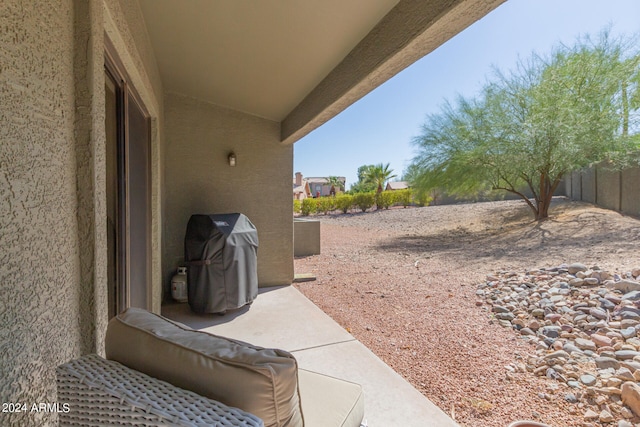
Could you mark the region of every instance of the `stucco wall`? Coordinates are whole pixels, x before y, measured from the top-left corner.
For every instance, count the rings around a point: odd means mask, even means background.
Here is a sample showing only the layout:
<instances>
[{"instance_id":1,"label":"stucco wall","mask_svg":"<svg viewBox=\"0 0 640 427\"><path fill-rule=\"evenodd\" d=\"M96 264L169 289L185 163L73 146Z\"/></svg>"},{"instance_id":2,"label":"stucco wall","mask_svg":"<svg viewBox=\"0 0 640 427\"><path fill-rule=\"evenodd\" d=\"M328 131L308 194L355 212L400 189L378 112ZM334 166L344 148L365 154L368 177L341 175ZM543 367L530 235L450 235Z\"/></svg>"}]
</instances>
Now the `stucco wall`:
<instances>
[{"instance_id":1,"label":"stucco wall","mask_svg":"<svg viewBox=\"0 0 640 427\"><path fill-rule=\"evenodd\" d=\"M206 103L179 95L168 94L165 99L166 136L165 201L163 247L163 263L165 275L165 288L168 289L171 276L183 258L185 229L191 213L208 213L241 212L248 216L258 230L260 245L258 253L258 273L260 286L290 284L293 278L293 219L291 211L291 177L293 173L293 145L279 143L280 128L278 123ZM237 156L237 166L231 168L227 163L227 156L232 150Z\"/></svg>"},{"instance_id":2,"label":"stucco wall","mask_svg":"<svg viewBox=\"0 0 640 427\"><path fill-rule=\"evenodd\" d=\"M81 334L90 338L80 353L100 352L106 324L106 279L106 263L100 263L100 247L106 240L104 228L95 226L102 223L98 213L106 209L101 202L105 196L104 185L100 185L100 171L104 172L104 145L96 142L104 140L104 122L105 118L104 97L104 83L94 77L95 73L101 72L104 66L102 57L88 52L102 52L104 44L102 25L102 9L98 3L75 1L74 6L74 86L75 110L74 125L76 168L76 187L78 204L76 214L78 220L80 276L79 300L82 319L93 320L81 322Z\"/></svg>"},{"instance_id":3,"label":"stucco wall","mask_svg":"<svg viewBox=\"0 0 640 427\"><path fill-rule=\"evenodd\" d=\"M8 0L0 2L0 156L0 292L0 398L1 402L56 403L55 367L84 353L103 352L104 332L107 324L106 291L106 225L104 106L104 33L108 33L117 39L116 47L125 59L134 82L153 115L154 159L154 255L156 282L153 305L159 311L160 295L160 207L162 89L150 46L139 29L145 27L136 2L101 1L44 0L36 2ZM0 425L55 425L56 414L28 413L10 415L0 412Z\"/></svg>"},{"instance_id":4,"label":"stucco wall","mask_svg":"<svg viewBox=\"0 0 640 427\"><path fill-rule=\"evenodd\" d=\"M91 334L81 333L81 323L93 321L82 316L80 296L80 278L76 184L76 163L74 139L73 2L59 0L31 2L19 0L3 0L0 9L0 143L0 300L0 401L5 402L55 402L55 366L79 354L81 349L92 347ZM51 415L31 413L11 415L0 413L0 425L38 425L54 419Z\"/></svg>"}]
</instances>

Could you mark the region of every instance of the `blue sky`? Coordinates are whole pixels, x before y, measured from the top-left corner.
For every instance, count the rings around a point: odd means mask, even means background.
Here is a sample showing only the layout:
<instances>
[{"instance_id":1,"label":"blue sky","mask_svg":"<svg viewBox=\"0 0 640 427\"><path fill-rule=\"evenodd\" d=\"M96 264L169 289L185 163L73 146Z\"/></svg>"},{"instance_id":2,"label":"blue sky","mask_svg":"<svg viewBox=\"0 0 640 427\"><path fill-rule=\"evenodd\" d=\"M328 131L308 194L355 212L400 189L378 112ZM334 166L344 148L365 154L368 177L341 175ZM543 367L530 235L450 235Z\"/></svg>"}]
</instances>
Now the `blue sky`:
<instances>
[{"instance_id":1,"label":"blue sky","mask_svg":"<svg viewBox=\"0 0 640 427\"><path fill-rule=\"evenodd\" d=\"M294 147L294 172L302 172L304 176L346 176L348 189L357 179L357 167L366 164L389 163L399 178L414 155L413 138L418 135L427 115L438 112L445 99L453 100L458 94L465 96L474 96L492 73L492 65L504 70L512 69L519 57L528 58L532 52L545 53L560 42L572 44L580 33L596 35L610 24L613 34L640 34L640 0L508 0L507 2L424 58L415 63L357 102L327 123L296 143Z\"/></svg>"}]
</instances>

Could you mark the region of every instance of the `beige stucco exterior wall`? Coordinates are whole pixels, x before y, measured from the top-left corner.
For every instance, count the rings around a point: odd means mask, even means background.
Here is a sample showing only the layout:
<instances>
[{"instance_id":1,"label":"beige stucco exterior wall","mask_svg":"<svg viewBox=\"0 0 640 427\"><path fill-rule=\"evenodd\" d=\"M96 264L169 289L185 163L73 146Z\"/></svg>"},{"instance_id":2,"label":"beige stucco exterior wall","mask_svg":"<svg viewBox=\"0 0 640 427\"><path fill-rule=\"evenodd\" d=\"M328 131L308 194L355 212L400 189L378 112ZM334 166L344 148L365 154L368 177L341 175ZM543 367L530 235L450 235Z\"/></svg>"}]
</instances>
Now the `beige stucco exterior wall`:
<instances>
[{"instance_id":1,"label":"beige stucco exterior wall","mask_svg":"<svg viewBox=\"0 0 640 427\"><path fill-rule=\"evenodd\" d=\"M74 58L73 5L71 1L41 2L26 2L19 0L5 0L0 7L0 112L0 289L0 322L0 401L5 402L55 402L55 366L80 353L81 349L91 346L91 338L80 325L91 320L83 317L81 294L76 185L76 158L74 140ZM0 412L0 425L35 425L44 423L51 418L43 414L10 415Z\"/></svg>"},{"instance_id":2,"label":"beige stucco exterior wall","mask_svg":"<svg viewBox=\"0 0 640 427\"><path fill-rule=\"evenodd\" d=\"M106 263L104 131L104 34L116 35L116 45L154 119L153 177L154 229L154 309L159 310L161 294L160 241L162 89L149 44L141 33L143 21L135 2L99 1L44 0L36 2L6 0L0 3L0 90L0 267L0 348L0 398L1 402L56 403L55 367L86 352L102 352L107 317L106 298ZM0 414L0 425L55 425L56 414L37 413Z\"/></svg>"},{"instance_id":3,"label":"beige stucco exterior wall","mask_svg":"<svg viewBox=\"0 0 640 427\"><path fill-rule=\"evenodd\" d=\"M190 215L197 213L220 213L237 212L244 213L255 225L259 233L258 272L260 286L290 284L293 278L293 219L291 209L291 177L293 173L293 145L280 143L280 127L278 123L178 95L168 94L165 99L166 130L165 209L164 215L163 258L166 288L175 269L183 260L184 235ZM230 151L237 153L237 167L230 167L226 162Z\"/></svg>"}]
</instances>

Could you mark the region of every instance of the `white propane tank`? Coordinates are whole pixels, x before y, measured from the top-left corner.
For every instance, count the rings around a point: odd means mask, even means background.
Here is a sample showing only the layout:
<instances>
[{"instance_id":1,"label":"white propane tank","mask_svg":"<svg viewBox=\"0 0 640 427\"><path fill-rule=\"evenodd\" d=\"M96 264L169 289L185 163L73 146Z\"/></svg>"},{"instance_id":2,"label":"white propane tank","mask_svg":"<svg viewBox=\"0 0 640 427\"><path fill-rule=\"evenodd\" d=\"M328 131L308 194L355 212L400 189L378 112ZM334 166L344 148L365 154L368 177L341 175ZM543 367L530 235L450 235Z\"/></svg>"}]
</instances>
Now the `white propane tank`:
<instances>
[{"instance_id":1,"label":"white propane tank","mask_svg":"<svg viewBox=\"0 0 640 427\"><path fill-rule=\"evenodd\" d=\"M188 301L187 284L187 267L178 267L177 273L172 277L171 284L171 294L173 299L179 302L183 303Z\"/></svg>"}]
</instances>

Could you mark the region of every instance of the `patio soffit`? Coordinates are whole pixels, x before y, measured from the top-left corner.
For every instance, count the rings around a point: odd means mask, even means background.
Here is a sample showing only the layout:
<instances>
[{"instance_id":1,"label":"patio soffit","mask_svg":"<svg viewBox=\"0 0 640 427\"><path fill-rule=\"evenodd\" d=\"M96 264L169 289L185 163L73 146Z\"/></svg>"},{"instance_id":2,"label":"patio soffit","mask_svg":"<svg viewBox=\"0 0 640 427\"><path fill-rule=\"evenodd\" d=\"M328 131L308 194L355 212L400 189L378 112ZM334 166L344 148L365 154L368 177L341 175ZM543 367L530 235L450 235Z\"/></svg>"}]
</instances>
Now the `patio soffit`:
<instances>
[{"instance_id":1,"label":"patio soffit","mask_svg":"<svg viewBox=\"0 0 640 427\"><path fill-rule=\"evenodd\" d=\"M165 90L194 98L282 123L282 141L293 142L334 116L411 63L428 53L506 0L178 0L139 0Z\"/></svg>"}]
</instances>

